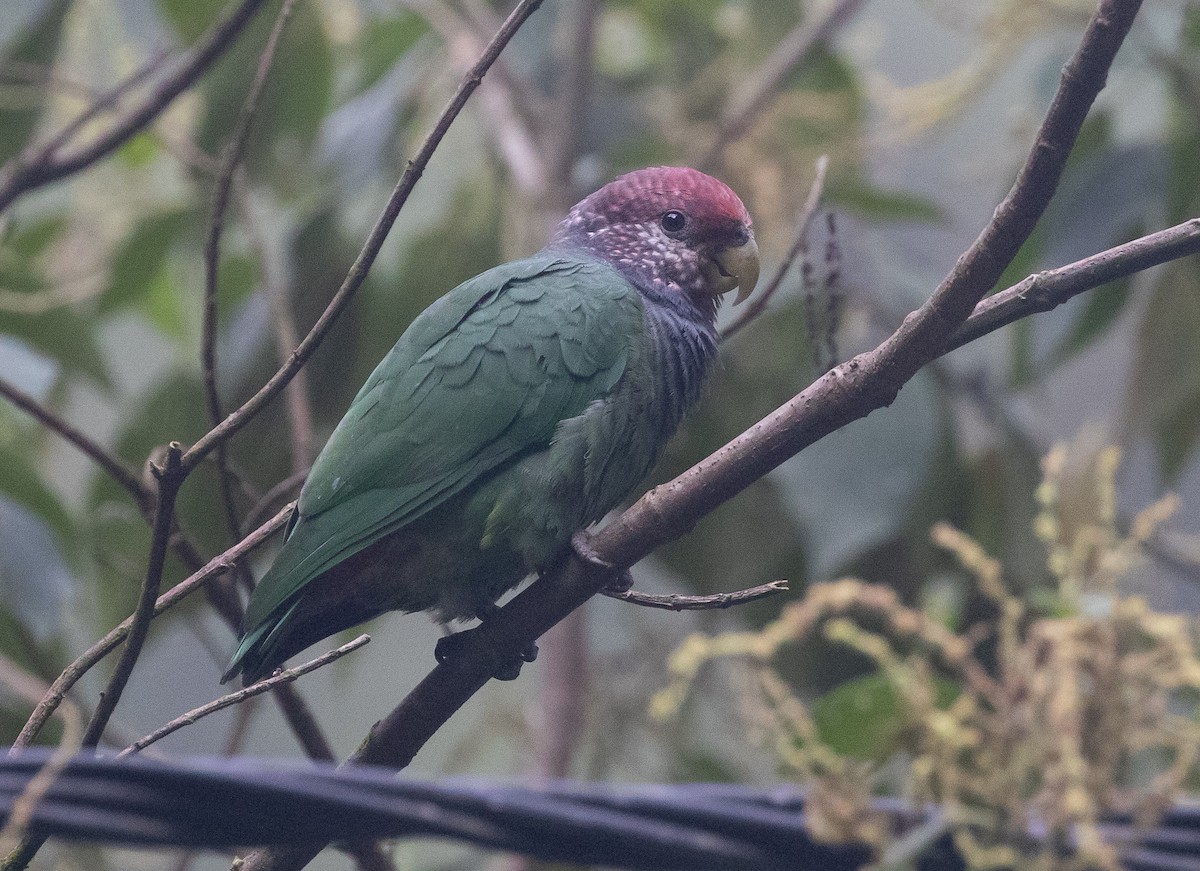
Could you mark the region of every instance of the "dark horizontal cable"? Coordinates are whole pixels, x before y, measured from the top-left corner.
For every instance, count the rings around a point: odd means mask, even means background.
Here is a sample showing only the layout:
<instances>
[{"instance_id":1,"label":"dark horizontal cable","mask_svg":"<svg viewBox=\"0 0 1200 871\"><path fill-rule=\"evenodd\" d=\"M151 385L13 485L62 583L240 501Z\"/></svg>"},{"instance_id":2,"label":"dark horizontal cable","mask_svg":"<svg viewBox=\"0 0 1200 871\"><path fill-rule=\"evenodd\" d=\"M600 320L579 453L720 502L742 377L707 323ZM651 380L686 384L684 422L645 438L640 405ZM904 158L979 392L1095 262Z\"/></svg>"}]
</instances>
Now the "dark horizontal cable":
<instances>
[{"instance_id":1,"label":"dark horizontal cable","mask_svg":"<svg viewBox=\"0 0 1200 871\"><path fill-rule=\"evenodd\" d=\"M431 781L403 779L384 769L289 763L243 758L169 760L82 756L74 758L35 810L32 827L37 834L109 844L224 847L273 843L406 837L448 837L486 848L521 852L545 860L636 869L734 869L756 871L814 868L851 871L872 862L872 852L862 844L827 844L814 841L805 830L803 791L791 786L759 788L725 784L628 785L552 782L536 787L460 778ZM1185 804L1168 809L1157 828L1138 831L1127 816L1115 815L1101 827L1106 838L1121 848L1123 866L1131 871L1200 871L1200 806ZM0 823L49 754L32 748L13 757L0 757ZM896 799L876 799L872 810L888 817L897 835L922 824L934 809L918 810ZM917 862L922 871L945 871L962 866L947 837L942 839Z\"/></svg>"}]
</instances>

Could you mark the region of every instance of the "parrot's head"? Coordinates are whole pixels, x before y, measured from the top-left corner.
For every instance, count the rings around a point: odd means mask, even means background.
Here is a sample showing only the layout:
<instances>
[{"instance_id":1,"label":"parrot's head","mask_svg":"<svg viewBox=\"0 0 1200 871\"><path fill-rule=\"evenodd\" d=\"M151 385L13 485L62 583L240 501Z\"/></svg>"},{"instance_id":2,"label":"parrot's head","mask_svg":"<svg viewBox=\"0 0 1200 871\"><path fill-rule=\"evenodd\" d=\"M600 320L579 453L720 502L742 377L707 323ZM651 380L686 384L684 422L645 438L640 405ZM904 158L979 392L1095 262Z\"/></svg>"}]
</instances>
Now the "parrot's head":
<instances>
[{"instance_id":1,"label":"parrot's head","mask_svg":"<svg viewBox=\"0 0 1200 871\"><path fill-rule=\"evenodd\" d=\"M739 288L735 304L742 302L752 291L759 275L759 259L749 214L739 197L724 183L695 169L676 167L654 167L623 174L573 207L555 233L554 244L581 247L609 261L638 287L661 296L685 295L711 318L720 295Z\"/></svg>"}]
</instances>

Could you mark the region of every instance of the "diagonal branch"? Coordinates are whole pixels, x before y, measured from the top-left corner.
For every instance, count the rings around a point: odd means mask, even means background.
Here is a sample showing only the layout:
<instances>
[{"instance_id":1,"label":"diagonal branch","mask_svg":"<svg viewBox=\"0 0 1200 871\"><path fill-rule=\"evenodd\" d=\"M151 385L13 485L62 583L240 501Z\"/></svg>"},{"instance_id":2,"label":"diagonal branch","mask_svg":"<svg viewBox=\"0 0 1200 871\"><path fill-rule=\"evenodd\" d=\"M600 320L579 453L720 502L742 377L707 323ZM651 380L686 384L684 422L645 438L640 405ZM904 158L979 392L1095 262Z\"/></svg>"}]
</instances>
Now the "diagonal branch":
<instances>
[{"instance_id":1,"label":"diagonal branch","mask_svg":"<svg viewBox=\"0 0 1200 871\"><path fill-rule=\"evenodd\" d=\"M143 649L155 611L155 607L164 569L174 517L174 505L180 487L185 479L178 464L183 450L177 442L169 445L162 468L153 467L158 483L150 553L137 607L132 617L122 654L83 733L81 747L85 749L95 748L99 743L108 722L121 698ZM26 833L18 845L6 858L3 865L4 871L22 871L34 857L46 839L45 835Z\"/></svg>"},{"instance_id":2,"label":"diagonal branch","mask_svg":"<svg viewBox=\"0 0 1200 871\"><path fill-rule=\"evenodd\" d=\"M0 378L0 394L81 450L129 492L148 522L152 521L155 494L117 458L80 431L12 385ZM31 743L61 699L62 694L92 666L124 639L128 629L128 620L64 671L23 729L16 746ZM333 753L307 705L292 686L281 686L274 695L288 723L310 757L332 759ZM240 630L242 607L231 590L216 583L205 587L210 603L235 634ZM204 563L199 551L180 529L174 528L169 543L183 563L198 576ZM291 509L290 504L283 512L226 553L245 553L244 546L261 543L260 534L268 535L283 525ZM173 596L192 590L186 581L159 599L159 614L164 600L174 603ZM89 661L88 656L99 649L99 654ZM211 567L222 559L223 555L207 565Z\"/></svg>"},{"instance_id":3,"label":"diagonal branch","mask_svg":"<svg viewBox=\"0 0 1200 871\"><path fill-rule=\"evenodd\" d=\"M154 469L158 484L157 502L155 507L152 538L146 574L125 643L125 648L85 731L82 742L83 748L92 748L98 744L105 727L121 697L143 648L153 618L166 559L174 516L175 499L184 480L179 463L183 448L175 442L168 446L163 467Z\"/></svg>"},{"instance_id":4,"label":"diagonal branch","mask_svg":"<svg viewBox=\"0 0 1200 871\"><path fill-rule=\"evenodd\" d=\"M190 87L234 44L249 22L267 0L241 0L231 13L211 28L205 36L188 51L175 70L155 86L142 101L120 116L110 128L91 142L69 150L39 148L14 158L0 168L0 213L22 194L77 172L111 153L157 117L173 100Z\"/></svg>"},{"instance_id":5,"label":"diagonal branch","mask_svg":"<svg viewBox=\"0 0 1200 871\"><path fill-rule=\"evenodd\" d=\"M1017 284L980 302L967 320L946 342L945 351L955 349L999 328L1034 313L1049 311L1079 294L1105 284L1170 261L1200 253L1200 217L1194 217L1173 227L1156 232L1065 266L1031 275Z\"/></svg>"},{"instance_id":6,"label":"diagonal branch","mask_svg":"<svg viewBox=\"0 0 1200 871\"><path fill-rule=\"evenodd\" d=\"M322 315L287 361L257 393L194 444L182 457L183 468L189 472L220 443L244 426L273 398L280 392L314 352L362 284L402 207L448 129L499 54L523 24L544 0L521 0L489 43L477 62L463 78L458 88L394 189L381 215L339 289Z\"/></svg>"},{"instance_id":7,"label":"diagonal branch","mask_svg":"<svg viewBox=\"0 0 1200 871\"><path fill-rule=\"evenodd\" d=\"M191 725L208 715L245 701L283 684L293 682L299 678L336 660L368 643L371 636L363 634L343 645L299 666L282 670L265 679L223 696L190 711L168 722L151 733L137 740L117 754L118 758L139 752L154 743L186 726Z\"/></svg>"},{"instance_id":8,"label":"diagonal branch","mask_svg":"<svg viewBox=\"0 0 1200 871\"><path fill-rule=\"evenodd\" d=\"M105 635L71 663L55 680L34 710L12 746L13 751L29 746L36 738L41 729L63 701L67 693L89 669L114 650L127 638L134 620L132 615ZM289 503L272 518L233 547L216 557L157 599L154 605L154 616L161 614L232 566L235 562L260 545L284 525L291 514L295 503Z\"/></svg>"},{"instance_id":9,"label":"diagonal branch","mask_svg":"<svg viewBox=\"0 0 1200 871\"><path fill-rule=\"evenodd\" d=\"M217 298L221 239L224 230L225 216L236 174L245 154L253 124L280 39L295 6L295 0L285 0L281 6L261 55L256 73L240 111L234 131L225 149L217 181L213 207L205 249L205 281L202 325L201 364L205 394L211 425L218 426L223 416L217 385L217 368L216 351L218 328ZM240 526L233 495L225 443L223 441L215 452L219 486L229 531L236 539Z\"/></svg>"},{"instance_id":10,"label":"diagonal branch","mask_svg":"<svg viewBox=\"0 0 1200 871\"><path fill-rule=\"evenodd\" d=\"M672 481L655 488L589 540L598 560L587 564L574 554L560 569L536 580L469 636L456 659L439 664L388 716L376 724L352 761L403 769L429 738L489 680L496 657L513 656L616 578L613 567L628 567L664 543L688 531L701 518L816 440L892 401L905 382L938 354L1029 236L1052 195L1088 109L1103 86L1109 68L1140 7L1140 0L1102 0L1077 50L1064 69L1060 85L1027 162L991 221L928 301L879 347L838 366L724 447ZM321 850L319 844L257 851L246 858L242 871L279 871L301 867Z\"/></svg>"},{"instance_id":11,"label":"diagonal branch","mask_svg":"<svg viewBox=\"0 0 1200 871\"><path fill-rule=\"evenodd\" d=\"M42 405L35 399L7 381L0 379L0 394L40 423L72 444L87 456L127 491L144 513L150 510L154 496L138 477L117 457L101 446L90 437Z\"/></svg>"}]
</instances>

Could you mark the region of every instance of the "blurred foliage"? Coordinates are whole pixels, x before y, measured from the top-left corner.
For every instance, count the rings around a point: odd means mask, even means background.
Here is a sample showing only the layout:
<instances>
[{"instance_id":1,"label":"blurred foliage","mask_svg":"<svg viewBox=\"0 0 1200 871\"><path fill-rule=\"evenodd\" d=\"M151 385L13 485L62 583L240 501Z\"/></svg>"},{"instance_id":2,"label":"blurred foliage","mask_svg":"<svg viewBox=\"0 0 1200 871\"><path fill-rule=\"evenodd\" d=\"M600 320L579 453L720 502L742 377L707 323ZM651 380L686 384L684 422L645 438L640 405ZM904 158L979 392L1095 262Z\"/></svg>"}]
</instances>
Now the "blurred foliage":
<instances>
[{"instance_id":1,"label":"blurred foliage","mask_svg":"<svg viewBox=\"0 0 1200 871\"><path fill-rule=\"evenodd\" d=\"M1121 868L1116 852L1101 836L1100 816L1124 812L1145 826L1196 777L1200 736L1200 648L1194 619L1153 611L1143 597L1120 592L1158 529L1179 507L1172 495L1139 512L1127 533L1118 532L1115 487L1119 451L1110 447L1072 464L1065 445L1047 455L1034 527L1056 585L1023 597L1013 594L1003 566L970 537L946 523L933 527L932 540L953 555L990 606L991 615L958 632L902 602L891 589L850 579L816 585L762 630L689 638L671 658L672 684L657 695L651 708L659 718L676 716L701 667L715 658L740 657L747 665L739 680L744 715L752 734L775 754L782 772L813 785L808 811L814 834L834 841L865 840L885 850L887 830L867 809L882 780L908 798L939 804L969 868ZM819 635L864 657L876 669L805 704L781 664L781 650ZM1028 837L1035 830L1046 834L1039 847Z\"/></svg>"},{"instance_id":2,"label":"blurred foliage","mask_svg":"<svg viewBox=\"0 0 1200 871\"><path fill-rule=\"evenodd\" d=\"M620 172L659 161L702 166L728 181L748 203L764 257L764 277L788 247L821 153L831 157L825 207L794 272L763 316L723 347L707 396L669 448L652 481L668 479L786 401L828 364L828 338L842 359L875 345L934 287L979 230L1015 172L1092 3L1023 1L867 4L830 44L784 76L778 92L744 134L709 156L730 110L759 77L777 44L827 7L773 0L612 0L597 4L593 74L587 100L562 112L575 53L572 29L583 3L549 0L506 51L497 80L515 97L511 113L490 109L486 87L471 100L415 189L365 285L304 371L320 446L367 375L413 317L452 286L498 261L530 253L562 202L514 173L505 123L521 125L543 158L561 144L564 122L576 138L565 186L568 202ZM1195 257L1087 295L950 356L908 385L895 404L858 421L754 485L638 570L651 584L699 593L788 578L799 596L809 584L850 573L895 592L878 611L957 633L1020 601L1028 618L1015 631L1026 646L1033 626L1062 627L1061 654L1151 643L1153 614L1116 599L1108 617L1083 613L1080 599L1064 596L1065 624L1042 598L1063 586L1027 531L1042 509L1034 498L1040 458L1053 440L1088 425L1129 452L1129 489L1154 494L1165 484L1200 502L1200 277ZM189 444L210 428L200 372L204 250L215 176L279 2L269 2L229 54L160 118L108 159L22 198L0 216L0 374L108 448L133 470L174 439ZM317 319L344 277L386 196L508 3L499 0L401 4L384 0L298 0L238 174L220 256L218 385L226 411L248 398L278 366L284 343L280 311L302 335ZM43 680L132 610L150 539L143 517L126 493L56 436L0 401L0 651ZM1047 217L1020 253L1005 281L1058 265L1200 213L1200 7L1194 0L1153 5L1120 55ZM48 141L97 97L164 52L174 57L230 7L228 0L26 0L0 16L0 162ZM666 728L643 716L684 617L597 609L598 639L619 638L629 649L599 653L586 744L577 755L591 775L751 778L765 772L753 755L731 749L728 686L698 687L684 729ZM830 622L842 639L788 647L786 697L818 698L809 723L843 778L868 780L878 762L918 734L899 674L949 740L974 727L962 683L914 664L913 649L878 657L882 626ZM230 443L238 512L243 516L304 458L295 457L285 399L275 401ZM230 639L207 627L200 604L157 622L151 639L187 673L169 681L207 699L218 667L177 653L198 643L218 661ZM186 485L178 502L183 527L206 557L230 544L213 469L205 464ZM1013 591L992 596L957 569L926 531L940 520L968 535L1005 567ZM782 626L815 603L877 587L819 587L817 596L773 624L781 602L696 618L707 628ZM1146 595L1157 607L1200 607L1192 584L1198 569L1190 555ZM512 700L496 704L475 745L528 732ZM13 738L27 707L0 691L0 742ZM837 333L809 329L807 314L842 300ZM316 700L322 714L358 709L336 694ZM86 140L112 119L103 111L80 134ZM1174 523L1196 528L1186 506Z\"/></svg>"}]
</instances>

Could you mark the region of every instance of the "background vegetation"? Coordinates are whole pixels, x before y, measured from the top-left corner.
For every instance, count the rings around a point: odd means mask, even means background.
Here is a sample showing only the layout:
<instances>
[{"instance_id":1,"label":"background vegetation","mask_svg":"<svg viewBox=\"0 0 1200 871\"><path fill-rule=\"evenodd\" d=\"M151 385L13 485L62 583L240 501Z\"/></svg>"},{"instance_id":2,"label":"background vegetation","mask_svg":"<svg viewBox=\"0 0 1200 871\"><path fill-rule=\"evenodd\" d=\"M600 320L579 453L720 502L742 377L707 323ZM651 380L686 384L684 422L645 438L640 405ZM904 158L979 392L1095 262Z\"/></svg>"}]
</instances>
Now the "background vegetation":
<instances>
[{"instance_id":1,"label":"background vegetation","mask_svg":"<svg viewBox=\"0 0 1200 871\"><path fill-rule=\"evenodd\" d=\"M372 367L416 313L465 277L538 248L565 207L622 170L656 163L691 164L719 174L748 202L769 273L788 251L821 154L829 157L823 204L798 265L761 317L723 345L723 367L649 484L677 474L786 400L829 366L874 346L927 296L984 224L1021 164L1065 61L1093 10L1091 2L781 3L772 0L548 0L519 33L434 155L359 293L290 389L228 443L232 488L223 495L217 460L205 461L178 494L177 517L198 555L217 555L286 500L294 484ZM218 262L210 251L214 192L279 4L268 3L209 72L109 156L60 181L25 191L0 212L0 376L138 471L172 439L190 445L213 424L203 365L206 264L218 263L215 390L226 413L258 389L334 296L393 184L509 7L481 2L298 0L287 23L232 187ZM894 403L807 449L634 569L639 589L710 594L786 577L796 600L813 584L849 575L889 587L906 607L955 633L992 618L1002 597L929 537L936 522L962 530L1002 567L1006 593L1034 615L1105 615L1134 593L1158 611L1189 613L1200 604L1196 506L1200 501L1200 262L1193 256L1106 286L956 351L918 374ZM786 758L747 737L742 670L709 668L670 720L649 716L650 699L669 682L667 658L691 631L761 628L787 604L780 596L734 610L682 616L598 600L545 640L543 658L514 685L488 686L416 759L420 772L550 773L605 779L760 781L795 773ZM15 739L39 691L80 651L135 609L152 536L143 509L108 475L39 421L0 403L0 741ZM1002 286L1200 214L1200 5L1159 1L1144 8L1085 127L1053 204L1002 280ZM0 18L0 164L12 168L136 70L146 73L74 133L89 143L227 9L221 0L30 0ZM912 725L870 647L844 635L791 645L774 667L792 697L815 702L820 736L859 764L867 789L904 789L892 736ZM233 639L212 605L196 597L157 621L106 738L121 745L213 696ZM422 616L376 620L371 645L298 684L339 759L430 669L436 629ZM1053 514L1063 543L1100 518L1112 542L1126 538L1136 512L1170 489L1183 507L1148 533L1118 572L1082 571L1063 595L1063 565L1048 561L1039 462L1061 440ZM164 753L301 753L273 705L247 703L162 742ZM162 855L90 855L47 849L37 862L164 866ZM403 846L401 860L415 868L457 861L444 851ZM92 672L73 695L86 713L95 706L102 675ZM163 590L195 567L170 555ZM984 641L983 667L999 661ZM327 850L329 867L351 861Z\"/></svg>"}]
</instances>

